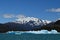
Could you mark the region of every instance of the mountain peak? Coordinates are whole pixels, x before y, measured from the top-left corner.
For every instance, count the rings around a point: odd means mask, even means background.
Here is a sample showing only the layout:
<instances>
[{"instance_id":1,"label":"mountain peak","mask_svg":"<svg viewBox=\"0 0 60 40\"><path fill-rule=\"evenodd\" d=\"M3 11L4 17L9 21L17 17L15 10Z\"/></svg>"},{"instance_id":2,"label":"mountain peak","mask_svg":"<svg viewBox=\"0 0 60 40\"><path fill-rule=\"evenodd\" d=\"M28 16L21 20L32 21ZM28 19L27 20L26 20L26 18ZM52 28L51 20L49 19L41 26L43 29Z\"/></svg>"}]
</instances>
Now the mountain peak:
<instances>
[{"instance_id":1,"label":"mountain peak","mask_svg":"<svg viewBox=\"0 0 60 40\"><path fill-rule=\"evenodd\" d=\"M34 17L31 17L21 16L17 19L16 19L15 23L24 24L28 23L34 25L32 24L37 25L41 25L41 26L51 23L51 21L39 19ZM33 23L30 23L31 22Z\"/></svg>"}]
</instances>

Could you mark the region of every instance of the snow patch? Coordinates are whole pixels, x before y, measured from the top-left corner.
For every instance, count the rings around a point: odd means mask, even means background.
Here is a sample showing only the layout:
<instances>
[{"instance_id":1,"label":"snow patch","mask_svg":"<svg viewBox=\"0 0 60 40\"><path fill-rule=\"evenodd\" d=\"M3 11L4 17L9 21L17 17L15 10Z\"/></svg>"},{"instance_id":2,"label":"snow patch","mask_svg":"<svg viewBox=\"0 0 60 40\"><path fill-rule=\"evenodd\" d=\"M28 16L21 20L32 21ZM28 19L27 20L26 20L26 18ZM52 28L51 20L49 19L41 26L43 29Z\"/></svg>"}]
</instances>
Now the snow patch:
<instances>
[{"instance_id":1,"label":"snow patch","mask_svg":"<svg viewBox=\"0 0 60 40\"><path fill-rule=\"evenodd\" d=\"M25 24L31 21L35 21L31 24L33 25L33 24L37 26L40 25L42 26L48 24L52 22L47 20L43 20L33 17L27 17L23 15L18 15L18 17L17 15L18 19L16 19L15 23L24 24Z\"/></svg>"}]
</instances>

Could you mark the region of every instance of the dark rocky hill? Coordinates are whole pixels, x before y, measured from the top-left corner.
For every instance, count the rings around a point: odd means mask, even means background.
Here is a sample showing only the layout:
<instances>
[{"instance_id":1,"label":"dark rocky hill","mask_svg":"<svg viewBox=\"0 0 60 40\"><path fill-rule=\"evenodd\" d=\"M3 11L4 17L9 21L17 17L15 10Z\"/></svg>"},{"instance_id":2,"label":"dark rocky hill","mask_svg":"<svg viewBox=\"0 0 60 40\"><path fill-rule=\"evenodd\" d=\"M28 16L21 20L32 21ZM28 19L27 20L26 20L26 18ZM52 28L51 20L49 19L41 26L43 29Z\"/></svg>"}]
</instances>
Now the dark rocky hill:
<instances>
[{"instance_id":1,"label":"dark rocky hill","mask_svg":"<svg viewBox=\"0 0 60 40\"><path fill-rule=\"evenodd\" d=\"M53 23L51 23L41 27L40 29L49 30L47 31L56 30L59 32L60 32L60 20L57 21Z\"/></svg>"},{"instance_id":2,"label":"dark rocky hill","mask_svg":"<svg viewBox=\"0 0 60 40\"><path fill-rule=\"evenodd\" d=\"M41 30L49 30L47 31L56 30L59 32L60 32L60 20L57 20L59 21L49 23L49 24L41 26L40 25L36 26L32 26L35 24L31 25L29 25L33 22L30 21L29 23L23 24L16 23L12 22L10 22L3 24L0 23L0 33L4 33L8 31L31 31L36 30L34 31Z\"/></svg>"}]
</instances>

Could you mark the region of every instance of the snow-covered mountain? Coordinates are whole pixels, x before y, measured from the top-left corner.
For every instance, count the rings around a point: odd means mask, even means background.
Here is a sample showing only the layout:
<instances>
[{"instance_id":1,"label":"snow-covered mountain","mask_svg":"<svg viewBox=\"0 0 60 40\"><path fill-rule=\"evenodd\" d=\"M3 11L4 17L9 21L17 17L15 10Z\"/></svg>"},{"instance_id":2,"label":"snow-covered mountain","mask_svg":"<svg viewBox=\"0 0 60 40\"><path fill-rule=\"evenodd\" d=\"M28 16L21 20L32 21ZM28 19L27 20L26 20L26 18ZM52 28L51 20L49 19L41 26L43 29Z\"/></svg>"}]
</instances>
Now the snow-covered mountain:
<instances>
[{"instance_id":1,"label":"snow-covered mountain","mask_svg":"<svg viewBox=\"0 0 60 40\"><path fill-rule=\"evenodd\" d=\"M29 23L31 25L35 25L36 26L41 25L41 26L51 23L51 21L39 19L34 17L30 17L22 16L24 17L20 17L17 19L15 20L17 21L13 21L16 23L23 24Z\"/></svg>"},{"instance_id":2,"label":"snow-covered mountain","mask_svg":"<svg viewBox=\"0 0 60 40\"><path fill-rule=\"evenodd\" d=\"M17 19L15 20L17 21L5 23L4 24L0 24L0 33L2 33L10 31L33 31L44 30L42 29L50 31L53 30L58 30L56 31L60 32L60 19L54 22L46 20L39 19L34 17L26 17L22 16L24 17L20 17Z\"/></svg>"}]
</instances>

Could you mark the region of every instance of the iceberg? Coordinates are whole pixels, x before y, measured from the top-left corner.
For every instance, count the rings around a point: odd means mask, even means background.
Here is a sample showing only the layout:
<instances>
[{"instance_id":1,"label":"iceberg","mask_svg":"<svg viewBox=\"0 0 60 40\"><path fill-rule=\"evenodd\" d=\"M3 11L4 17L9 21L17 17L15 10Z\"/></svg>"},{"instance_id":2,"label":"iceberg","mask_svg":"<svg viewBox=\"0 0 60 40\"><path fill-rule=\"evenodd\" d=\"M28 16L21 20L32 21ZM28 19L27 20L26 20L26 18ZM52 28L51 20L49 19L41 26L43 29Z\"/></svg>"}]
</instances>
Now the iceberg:
<instances>
[{"instance_id":1,"label":"iceberg","mask_svg":"<svg viewBox=\"0 0 60 40\"><path fill-rule=\"evenodd\" d=\"M17 35L25 33L37 34L59 34L56 30L52 30L50 31L46 30L43 30L39 31L10 31L6 33L9 34L19 34Z\"/></svg>"}]
</instances>

